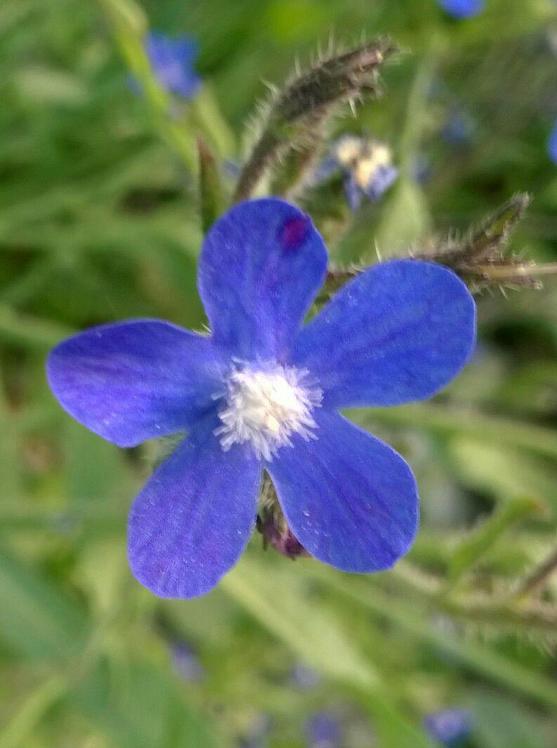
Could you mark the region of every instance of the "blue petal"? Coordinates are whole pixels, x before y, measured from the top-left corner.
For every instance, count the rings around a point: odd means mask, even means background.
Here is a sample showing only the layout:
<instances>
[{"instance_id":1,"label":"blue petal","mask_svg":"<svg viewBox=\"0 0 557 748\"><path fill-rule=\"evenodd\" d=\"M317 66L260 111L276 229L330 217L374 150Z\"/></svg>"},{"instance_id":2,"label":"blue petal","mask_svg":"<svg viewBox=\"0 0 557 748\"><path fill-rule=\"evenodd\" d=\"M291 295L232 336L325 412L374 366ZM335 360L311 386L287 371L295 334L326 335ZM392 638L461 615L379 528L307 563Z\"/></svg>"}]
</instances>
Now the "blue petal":
<instances>
[{"instance_id":1,"label":"blue petal","mask_svg":"<svg viewBox=\"0 0 557 748\"><path fill-rule=\"evenodd\" d=\"M362 198L363 194L354 177L352 174L348 174L345 178L344 183L344 190L346 199L350 208L354 212L358 210L362 202Z\"/></svg>"},{"instance_id":2,"label":"blue petal","mask_svg":"<svg viewBox=\"0 0 557 748\"><path fill-rule=\"evenodd\" d=\"M344 571L369 572L388 568L407 551L416 533L418 518L418 498L415 480L407 463L389 446L350 423L338 414L319 409L314 415L318 427L315 432L316 440L305 441L299 436L294 439L293 447L284 447L267 467L273 480L281 504L291 530L308 552L320 560Z\"/></svg>"},{"instance_id":3,"label":"blue petal","mask_svg":"<svg viewBox=\"0 0 557 748\"><path fill-rule=\"evenodd\" d=\"M485 0L440 0L441 7L449 14L458 19L466 19L478 15L484 10L485 4Z\"/></svg>"},{"instance_id":4,"label":"blue petal","mask_svg":"<svg viewBox=\"0 0 557 748\"><path fill-rule=\"evenodd\" d=\"M309 217L293 206L279 199L262 199L242 203L233 208L213 225L204 243L199 268L199 288L216 342L227 347L232 354L247 360L270 358L284 360L297 330L325 276L327 258L325 246Z\"/></svg>"},{"instance_id":5,"label":"blue petal","mask_svg":"<svg viewBox=\"0 0 557 748\"><path fill-rule=\"evenodd\" d=\"M464 283L452 272L438 265L412 260L399 260L376 265L343 287L317 317L301 331L294 348L293 363L308 369L315 377L324 391L324 404L333 407L394 405L430 397L449 382L461 369L470 357L475 341L475 304Z\"/></svg>"},{"instance_id":6,"label":"blue petal","mask_svg":"<svg viewBox=\"0 0 557 748\"><path fill-rule=\"evenodd\" d=\"M365 193L371 200L378 201L381 197L392 185L398 177L399 172L397 168L389 165L383 165L378 167L366 188Z\"/></svg>"},{"instance_id":7,"label":"blue petal","mask_svg":"<svg viewBox=\"0 0 557 748\"><path fill-rule=\"evenodd\" d=\"M186 98L192 98L200 86L201 81L193 66L198 53L198 45L195 39L187 36L172 38L158 32L153 32L147 35L145 42L145 48L154 71L161 85L170 92L178 94Z\"/></svg>"},{"instance_id":8,"label":"blue petal","mask_svg":"<svg viewBox=\"0 0 557 748\"><path fill-rule=\"evenodd\" d=\"M556 122L552 131L551 132L548 143L548 151L551 161L555 164L557 164L557 122Z\"/></svg>"},{"instance_id":9,"label":"blue petal","mask_svg":"<svg viewBox=\"0 0 557 748\"><path fill-rule=\"evenodd\" d=\"M260 481L260 465L244 446L236 446L225 453L213 433L215 424L212 418L198 424L191 434L153 475L135 501L130 514L128 532L128 553L131 568L137 579L159 597L188 598L204 594L214 587L222 576L236 563L248 540L255 520L257 495Z\"/></svg>"},{"instance_id":10,"label":"blue petal","mask_svg":"<svg viewBox=\"0 0 557 748\"><path fill-rule=\"evenodd\" d=\"M146 439L171 434L186 429L205 411L214 405L212 397L222 386L223 364L210 339L184 330L167 322L155 320L136 320L96 327L63 341L50 354L47 365L47 373L50 387L61 404L75 419L100 436L123 447L134 446Z\"/></svg>"}]
</instances>

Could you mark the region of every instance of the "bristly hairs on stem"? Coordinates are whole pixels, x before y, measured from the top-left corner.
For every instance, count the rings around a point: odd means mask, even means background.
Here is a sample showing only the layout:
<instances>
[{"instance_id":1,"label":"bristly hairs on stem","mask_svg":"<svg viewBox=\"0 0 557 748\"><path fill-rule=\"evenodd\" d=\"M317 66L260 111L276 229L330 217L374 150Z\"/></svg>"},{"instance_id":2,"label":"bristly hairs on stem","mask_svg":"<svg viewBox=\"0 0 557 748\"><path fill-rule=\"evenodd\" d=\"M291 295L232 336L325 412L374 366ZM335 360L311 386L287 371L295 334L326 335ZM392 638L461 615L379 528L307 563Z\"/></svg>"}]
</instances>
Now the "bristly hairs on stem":
<instances>
[{"instance_id":1,"label":"bristly hairs on stem","mask_svg":"<svg viewBox=\"0 0 557 748\"><path fill-rule=\"evenodd\" d=\"M339 106L354 101L359 101L366 97L379 95L379 69L385 60L393 55L397 49L390 39L384 38L360 45L347 51L340 51L319 59L305 72L290 79L282 90L272 92L271 99L261 110L262 126L251 153L240 175L234 196L235 203L249 198L254 192L265 173L293 148L305 153L300 163L303 171L312 160L310 155L320 147L325 133L324 125Z\"/></svg>"},{"instance_id":2,"label":"bristly hairs on stem","mask_svg":"<svg viewBox=\"0 0 557 748\"><path fill-rule=\"evenodd\" d=\"M430 248L420 251L411 248L408 253L412 259L434 262L448 267L461 277L473 293L498 289L504 294L506 290L517 290L521 288L542 289L540 276L557 275L557 263L549 263L539 264L516 253L507 253L509 240L514 230L523 217L531 201L530 195L519 193L505 203L500 208L461 238L452 233L443 240L432 240ZM326 295L336 291L346 282L363 270L364 266L345 269L341 268L330 270L322 293Z\"/></svg>"},{"instance_id":3,"label":"bristly hairs on stem","mask_svg":"<svg viewBox=\"0 0 557 748\"><path fill-rule=\"evenodd\" d=\"M527 193L518 193L460 239L451 236L443 241L434 242L431 250L423 252L411 252L412 258L432 261L447 266L459 275L475 294L484 290L498 289L504 294L507 289L517 289L525 287L539 290L542 286L538 276L553 274L557 273L557 264L538 265L535 261L526 259L519 255L507 252L509 240L517 225L523 218L532 198Z\"/></svg>"}]
</instances>

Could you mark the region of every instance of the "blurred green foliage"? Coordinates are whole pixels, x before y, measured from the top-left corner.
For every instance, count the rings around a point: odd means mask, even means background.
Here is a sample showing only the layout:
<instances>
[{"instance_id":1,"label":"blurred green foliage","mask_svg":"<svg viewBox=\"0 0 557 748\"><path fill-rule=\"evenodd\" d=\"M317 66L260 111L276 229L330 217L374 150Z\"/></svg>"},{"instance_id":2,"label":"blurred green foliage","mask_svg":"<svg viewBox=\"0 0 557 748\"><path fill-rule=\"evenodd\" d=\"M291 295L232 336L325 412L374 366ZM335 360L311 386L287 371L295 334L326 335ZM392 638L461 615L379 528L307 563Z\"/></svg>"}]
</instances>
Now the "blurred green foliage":
<instances>
[{"instance_id":1,"label":"blurred green foliage","mask_svg":"<svg viewBox=\"0 0 557 748\"><path fill-rule=\"evenodd\" d=\"M233 746L255 734L263 716L270 718L269 746L305 746L304 723L317 710L330 710L343 720L345 747L414 748L433 746L420 725L424 714L454 704L472 709L474 729L470 744L479 748L548 748L557 744L556 623L557 582L548 578L538 584L531 571L555 550L557 519L557 289L549 278L545 289L479 298L481 342L475 360L451 389L432 403L359 414L360 421L405 453L418 474L423 506L422 529L413 551L391 573L352 578L303 559L294 563L262 550L257 536L241 564L208 597L188 602L158 601L131 578L125 558L125 515L134 493L148 473L151 447L123 453L72 422L56 405L44 381L44 358L50 346L74 329L131 316L156 316L198 329L205 323L195 284L196 259L202 236L192 165L194 132L200 130L222 159L242 161L250 140L243 127L266 92L264 80L278 84L333 36L344 43L388 32L405 53L384 71L385 98L335 122L335 131L371 132L392 144L402 178L380 206L364 207L333 253L335 260L373 259L421 246L433 232L463 231L518 190L532 192L535 201L512 246L540 261L557 260L557 169L546 156L546 139L557 112L556 6L551 0L488 0L486 13L462 24L446 18L433 0L204 0L146 0L142 5L151 26L171 34L190 33L199 38L204 92L180 121L167 118L156 87L144 97L135 95L117 42L143 23L141 10L120 2L5 0L0 7L0 422L0 748L169 748L177 746ZM171 643L184 640L198 652L206 675L198 682L185 682L172 662ZM457 146L441 137L447 118L455 108L474 120L473 137ZM303 661L323 676L312 689L295 685L291 671ZM428 180L416 181L416 166L426 160Z\"/></svg>"}]
</instances>

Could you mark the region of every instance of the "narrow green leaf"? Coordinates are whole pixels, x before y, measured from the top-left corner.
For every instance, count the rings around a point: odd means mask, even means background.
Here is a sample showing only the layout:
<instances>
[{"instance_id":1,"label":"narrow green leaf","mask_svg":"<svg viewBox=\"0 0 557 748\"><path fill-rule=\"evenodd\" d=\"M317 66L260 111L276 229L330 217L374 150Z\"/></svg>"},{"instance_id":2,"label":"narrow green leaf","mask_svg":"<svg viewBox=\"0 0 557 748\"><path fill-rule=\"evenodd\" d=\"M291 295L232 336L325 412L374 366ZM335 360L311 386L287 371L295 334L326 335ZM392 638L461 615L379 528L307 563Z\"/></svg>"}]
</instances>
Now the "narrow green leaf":
<instances>
[{"instance_id":1,"label":"narrow green leaf","mask_svg":"<svg viewBox=\"0 0 557 748\"><path fill-rule=\"evenodd\" d=\"M376 584L362 583L357 580L349 580L344 576L320 569L316 566L311 569L311 575L337 591L341 595L349 598L372 611L377 615L392 622L403 631L421 641L453 657L476 672L495 682L530 698L542 704L553 708L557 707L557 686L542 674L533 671L505 657L487 646L472 640L461 639L448 631L441 631L430 622L427 608L414 599L410 605L383 592Z\"/></svg>"},{"instance_id":2,"label":"narrow green leaf","mask_svg":"<svg viewBox=\"0 0 557 748\"><path fill-rule=\"evenodd\" d=\"M378 682L378 676L372 664L362 656L332 614L317 606L308 605L303 587L295 582L298 578L274 568L271 575L262 566L245 557L232 573L226 576L221 583L224 590L251 613L260 623L285 642L298 655L322 673L346 683L368 689Z\"/></svg>"},{"instance_id":3,"label":"narrow green leaf","mask_svg":"<svg viewBox=\"0 0 557 748\"><path fill-rule=\"evenodd\" d=\"M197 144L198 149L199 165L200 199L201 221L203 233L206 233L224 209L224 201L220 175L218 166L215 158L210 148L201 137L198 137Z\"/></svg>"},{"instance_id":4,"label":"narrow green leaf","mask_svg":"<svg viewBox=\"0 0 557 748\"><path fill-rule=\"evenodd\" d=\"M25 347L36 348L43 350L50 348L71 334L71 330L57 323L18 313L7 306L0 305L0 338Z\"/></svg>"},{"instance_id":5,"label":"narrow green leaf","mask_svg":"<svg viewBox=\"0 0 557 748\"><path fill-rule=\"evenodd\" d=\"M350 414L357 421L371 425L373 421L419 429L425 429L445 435L471 435L492 443L510 445L551 457L557 458L557 434L552 430L526 422L522 422L502 417L485 415L473 410L442 405L420 404L386 408L375 408L364 413L356 411Z\"/></svg>"},{"instance_id":6,"label":"narrow green leaf","mask_svg":"<svg viewBox=\"0 0 557 748\"><path fill-rule=\"evenodd\" d=\"M289 573L274 565L270 574L262 564L244 557L239 565L221 581L221 587L256 618L267 629L293 650L297 655L326 676L357 689L365 699L365 705L372 715L383 748L433 748L431 743L421 729L411 724L405 716L383 690L380 677L373 664L360 652L347 631L343 629L333 613L319 606L308 603L301 562L296 569L296 574Z\"/></svg>"},{"instance_id":7,"label":"narrow green leaf","mask_svg":"<svg viewBox=\"0 0 557 748\"><path fill-rule=\"evenodd\" d=\"M512 526L526 518L540 511L540 504L528 498L517 498L510 501L497 510L474 530L466 535L455 550L449 562L449 582L452 586L461 578L463 574L472 569Z\"/></svg>"},{"instance_id":8,"label":"narrow green leaf","mask_svg":"<svg viewBox=\"0 0 557 748\"><path fill-rule=\"evenodd\" d=\"M0 748L24 748L28 745L27 741L37 725L53 705L59 701L67 686L67 680L58 676L53 676L30 693L5 726L0 732Z\"/></svg>"},{"instance_id":9,"label":"narrow green leaf","mask_svg":"<svg viewBox=\"0 0 557 748\"><path fill-rule=\"evenodd\" d=\"M36 571L24 565L4 552L0 551L0 638L21 655L31 658L42 659L69 659L83 648L88 630L88 622L81 608L50 582L45 579Z\"/></svg>"},{"instance_id":10,"label":"narrow green leaf","mask_svg":"<svg viewBox=\"0 0 557 748\"><path fill-rule=\"evenodd\" d=\"M146 33L148 26L147 18L141 7L133 0L99 0L116 23L138 35Z\"/></svg>"},{"instance_id":11,"label":"narrow green leaf","mask_svg":"<svg viewBox=\"0 0 557 748\"><path fill-rule=\"evenodd\" d=\"M377 228L374 234L375 244L382 256L390 256L422 239L431 229L431 217L426 199L420 187L409 179L401 177L389 195L385 198L385 202Z\"/></svg>"},{"instance_id":12,"label":"narrow green leaf","mask_svg":"<svg viewBox=\"0 0 557 748\"><path fill-rule=\"evenodd\" d=\"M555 486L557 479L557 467L538 457L524 452L524 450L507 447L480 438L456 437L450 444L448 448L458 475L464 483L482 491L493 493L502 502L519 499L525 496L538 501L541 510L544 506L557 510L557 498L555 492Z\"/></svg>"},{"instance_id":13,"label":"narrow green leaf","mask_svg":"<svg viewBox=\"0 0 557 748\"><path fill-rule=\"evenodd\" d=\"M176 746L202 746L206 748L216 748L217 743L210 724L186 703L177 689L175 681L163 671L145 662L120 663L104 661L67 696L72 707L76 707L103 733L113 741L118 748L172 748Z\"/></svg>"},{"instance_id":14,"label":"narrow green leaf","mask_svg":"<svg viewBox=\"0 0 557 748\"><path fill-rule=\"evenodd\" d=\"M519 703L492 692L482 691L482 693L473 696L468 703L473 715L473 733L479 740L482 748L549 748L549 744L545 739L540 729L540 720L528 711Z\"/></svg>"}]
</instances>

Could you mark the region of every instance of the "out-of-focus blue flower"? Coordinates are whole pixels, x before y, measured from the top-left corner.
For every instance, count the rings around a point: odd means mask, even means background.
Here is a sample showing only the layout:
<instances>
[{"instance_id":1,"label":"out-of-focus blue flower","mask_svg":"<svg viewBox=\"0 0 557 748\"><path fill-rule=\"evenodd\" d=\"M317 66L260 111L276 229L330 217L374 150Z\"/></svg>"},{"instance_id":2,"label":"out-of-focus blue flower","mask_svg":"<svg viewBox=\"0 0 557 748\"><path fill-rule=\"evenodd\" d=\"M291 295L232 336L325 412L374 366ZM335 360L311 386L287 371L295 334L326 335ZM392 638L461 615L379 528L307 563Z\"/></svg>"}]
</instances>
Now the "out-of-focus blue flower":
<instances>
[{"instance_id":1,"label":"out-of-focus blue flower","mask_svg":"<svg viewBox=\"0 0 557 748\"><path fill-rule=\"evenodd\" d=\"M214 224L205 239L200 258L198 285L211 327L210 335L193 333L161 320L133 320L92 328L61 343L50 353L47 368L50 387L64 408L83 425L121 447L132 447L147 439L187 433L170 457L160 465L134 502L128 523L128 554L132 570L138 580L160 597L187 598L207 593L238 560L253 529L263 469L270 475L286 520L296 538L312 556L344 571L371 572L389 568L409 549L417 529L418 499L415 479L407 463L392 448L346 420L337 410L352 406L385 406L429 398L459 373L471 354L475 338L475 304L463 281L441 265L407 259L391 261L370 268L342 288L306 326L302 323L327 274L327 253L322 239L306 213L280 199L261 199L238 204Z\"/></svg>"},{"instance_id":2,"label":"out-of-focus blue flower","mask_svg":"<svg viewBox=\"0 0 557 748\"><path fill-rule=\"evenodd\" d=\"M174 668L180 677L187 681L196 682L202 680L205 674L203 667L197 655L194 651L186 642L181 641L172 643L170 646L171 657Z\"/></svg>"},{"instance_id":3,"label":"out-of-focus blue flower","mask_svg":"<svg viewBox=\"0 0 557 748\"><path fill-rule=\"evenodd\" d=\"M550 134L548 142L548 153L551 160L555 164L557 164L557 122L556 122Z\"/></svg>"},{"instance_id":4,"label":"out-of-focus blue flower","mask_svg":"<svg viewBox=\"0 0 557 748\"><path fill-rule=\"evenodd\" d=\"M302 663L297 663L292 670L291 675L291 683L296 687L303 690L310 690L316 688L319 684L321 680L320 674L312 668Z\"/></svg>"},{"instance_id":5,"label":"out-of-focus blue flower","mask_svg":"<svg viewBox=\"0 0 557 748\"><path fill-rule=\"evenodd\" d=\"M160 33L152 32L147 35L145 42L145 48L155 74L161 86L169 92L190 100L198 91L202 81L194 69L195 62L198 55L198 43L192 37L185 35L176 38L172 38Z\"/></svg>"},{"instance_id":6,"label":"out-of-focus blue flower","mask_svg":"<svg viewBox=\"0 0 557 748\"><path fill-rule=\"evenodd\" d=\"M345 135L335 143L331 152L318 168L315 177L317 182L327 179L336 172L340 171L345 175L344 186L347 200L352 210L357 210L364 198L374 201L378 201L384 193L394 182L398 175L398 171L392 162L392 154L390 148L385 144L378 141L353 135Z\"/></svg>"},{"instance_id":7,"label":"out-of-focus blue flower","mask_svg":"<svg viewBox=\"0 0 557 748\"><path fill-rule=\"evenodd\" d=\"M463 110L455 109L450 111L443 124L440 131L441 138L448 144L456 146L462 146L470 143L474 135L476 124L472 116Z\"/></svg>"},{"instance_id":8,"label":"out-of-focus blue flower","mask_svg":"<svg viewBox=\"0 0 557 748\"><path fill-rule=\"evenodd\" d=\"M481 13L485 7L485 0L438 0L440 7L450 15L458 19L464 19L473 17Z\"/></svg>"},{"instance_id":9,"label":"out-of-focus blue flower","mask_svg":"<svg viewBox=\"0 0 557 748\"><path fill-rule=\"evenodd\" d=\"M439 711L426 716L424 720L424 725L428 733L436 740L448 748L453 748L459 745L470 735L472 728L472 716L470 712L466 710L453 708Z\"/></svg>"},{"instance_id":10,"label":"out-of-focus blue flower","mask_svg":"<svg viewBox=\"0 0 557 748\"><path fill-rule=\"evenodd\" d=\"M338 717L328 711L320 711L311 716L307 721L305 725L305 730L308 748L342 748L343 742L343 729L342 724Z\"/></svg>"}]
</instances>

